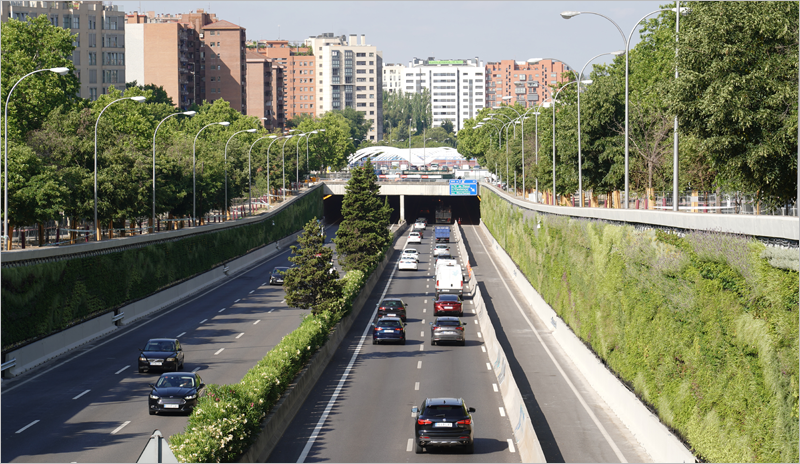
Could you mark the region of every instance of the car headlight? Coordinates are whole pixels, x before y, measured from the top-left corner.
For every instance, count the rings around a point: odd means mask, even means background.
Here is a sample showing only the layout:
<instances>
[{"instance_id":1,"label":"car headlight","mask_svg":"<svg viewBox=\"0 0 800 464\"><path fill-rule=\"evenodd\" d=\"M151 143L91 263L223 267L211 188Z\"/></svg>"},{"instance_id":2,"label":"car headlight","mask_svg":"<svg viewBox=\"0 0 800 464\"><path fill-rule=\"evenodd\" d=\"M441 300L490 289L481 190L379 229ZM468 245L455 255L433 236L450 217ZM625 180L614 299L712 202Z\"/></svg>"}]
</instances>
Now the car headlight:
<instances>
[{"instance_id":1,"label":"car headlight","mask_svg":"<svg viewBox=\"0 0 800 464\"><path fill-rule=\"evenodd\" d=\"M150 399L158 400L159 398L160 397L154 394L152 392L149 396Z\"/></svg>"},{"instance_id":2,"label":"car headlight","mask_svg":"<svg viewBox=\"0 0 800 464\"><path fill-rule=\"evenodd\" d=\"M177 361L175 357L170 357L166 359L166 361L171 362Z\"/></svg>"},{"instance_id":3,"label":"car headlight","mask_svg":"<svg viewBox=\"0 0 800 464\"><path fill-rule=\"evenodd\" d=\"M196 393L194 394L189 395L184 398L186 400L192 400L197 398L197 394Z\"/></svg>"},{"instance_id":4,"label":"car headlight","mask_svg":"<svg viewBox=\"0 0 800 464\"><path fill-rule=\"evenodd\" d=\"M146 363L147 359L147 358L143 356L140 356L139 359L139 361L145 361Z\"/></svg>"}]
</instances>

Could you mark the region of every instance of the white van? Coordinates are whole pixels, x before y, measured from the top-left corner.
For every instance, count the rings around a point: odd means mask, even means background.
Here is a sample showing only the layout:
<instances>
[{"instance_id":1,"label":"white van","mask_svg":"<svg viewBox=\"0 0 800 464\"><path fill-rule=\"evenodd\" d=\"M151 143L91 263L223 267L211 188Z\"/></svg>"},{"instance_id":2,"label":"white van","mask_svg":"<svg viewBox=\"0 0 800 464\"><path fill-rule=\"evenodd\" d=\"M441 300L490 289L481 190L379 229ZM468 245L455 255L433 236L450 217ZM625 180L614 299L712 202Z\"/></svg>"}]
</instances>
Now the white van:
<instances>
[{"instance_id":1,"label":"white van","mask_svg":"<svg viewBox=\"0 0 800 464\"><path fill-rule=\"evenodd\" d=\"M436 272L435 274L436 280L435 292L437 299L440 294L455 294L461 296L463 292L463 278L461 266L453 260L440 260L436 267Z\"/></svg>"}]
</instances>

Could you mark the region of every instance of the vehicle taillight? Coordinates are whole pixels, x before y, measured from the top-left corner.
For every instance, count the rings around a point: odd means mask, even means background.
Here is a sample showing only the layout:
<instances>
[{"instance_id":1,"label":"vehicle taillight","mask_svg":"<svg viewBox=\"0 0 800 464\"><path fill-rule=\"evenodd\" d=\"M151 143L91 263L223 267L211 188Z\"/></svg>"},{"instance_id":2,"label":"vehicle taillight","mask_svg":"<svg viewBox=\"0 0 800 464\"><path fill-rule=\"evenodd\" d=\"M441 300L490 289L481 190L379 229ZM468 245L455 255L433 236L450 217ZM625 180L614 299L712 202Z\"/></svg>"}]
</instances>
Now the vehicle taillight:
<instances>
[{"instance_id":1,"label":"vehicle taillight","mask_svg":"<svg viewBox=\"0 0 800 464\"><path fill-rule=\"evenodd\" d=\"M462 420L457 422L458 425L470 425L471 423L471 419L465 419L467 420Z\"/></svg>"},{"instance_id":2,"label":"vehicle taillight","mask_svg":"<svg viewBox=\"0 0 800 464\"><path fill-rule=\"evenodd\" d=\"M428 425L432 424L432 421L425 419L418 419L418 421L417 421L419 425Z\"/></svg>"},{"instance_id":3,"label":"vehicle taillight","mask_svg":"<svg viewBox=\"0 0 800 464\"><path fill-rule=\"evenodd\" d=\"M461 287L463 287L463 281L459 281L460 288Z\"/></svg>"},{"instance_id":4,"label":"vehicle taillight","mask_svg":"<svg viewBox=\"0 0 800 464\"><path fill-rule=\"evenodd\" d=\"M404 329L399 328L395 328L395 330L399 332L403 330Z\"/></svg>"},{"instance_id":5,"label":"vehicle taillight","mask_svg":"<svg viewBox=\"0 0 800 464\"><path fill-rule=\"evenodd\" d=\"M439 280L436 281L436 285L438 288L439 284Z\"/></svg>"},{"instance_id":6,"label":"vehicle taillight","mask_svg":"<svg viewBox=\"0 0 800 464\"><path fill-rule=\"evenodd\" d=\"M457 329L462 331L465 329L462 327L457 327Z\"/></svg>"},{"instance_id":7,"label":"vehicle taillight","mask_svg":"<svg viewBox=\"0 0 800 464\"><path fill-rule=\"evenodd\" d=\"M437 330L440 328L437 326L433 326L432 328L433 330Z\"/></svg>"},{"instance_id":8,"label":"vehicle taillight","mask_svg":"<svg viewBox=\"0 0 800 464\"><path fill-rule=\"evenodd\" d=\"M378 310L386 310L386 307L382 306L378 308L380 309Z\"/></svg>"}]
</instances>

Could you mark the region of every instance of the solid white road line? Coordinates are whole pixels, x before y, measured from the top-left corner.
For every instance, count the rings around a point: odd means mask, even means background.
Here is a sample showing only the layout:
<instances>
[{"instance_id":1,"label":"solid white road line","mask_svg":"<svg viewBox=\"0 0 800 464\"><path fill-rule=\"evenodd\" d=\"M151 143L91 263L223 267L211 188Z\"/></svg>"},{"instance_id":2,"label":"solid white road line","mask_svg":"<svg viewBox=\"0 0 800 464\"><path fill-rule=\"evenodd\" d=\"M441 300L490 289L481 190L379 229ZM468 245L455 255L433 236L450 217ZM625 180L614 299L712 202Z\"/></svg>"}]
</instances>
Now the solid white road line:
<instances>
[{"instance_id":1,"label":"solid white road line","mask_svg":"<svg viewBox=\"0 0 800 464\"><path fill-rule=\"evenodd\" d=\"M22 432L39 422L41 420L34 420L34 421L30 423L24 427L16 431L17 435L18 434Z\"/></svg>"},{"instance_id":2,"label":"solid white road line","mask_svg":"<svg viewBox=\"0 0 800 464\"><path fill-rule=\"evenodd\" d=\"M505 417L506 415L505 411L503 407L499 407L499 410L501 417Z\"/></svg>"},{"instance_id":3,"label":"solid white road line","mask_svg":"<svg viewBox=\"0 0 800 464\"><path fill-rule=\"evenodd\" d=\"M254 325L258 324L260 321L261 320L257 320L252 324Z\"/></svg>"},{"instance_id":4,"label":"solid white road line","mask_svg":"<svg viewBox=\"0 0 800 464\"><path fill-rule=\"evenodd\" d=\"M241 301L241 299L237 299L237 301L236 299L234 303L239 303L237 302Z\"/></svg>"},{"instance_id":5,"label":"solid white road line","mask_svg":"<svg viewBox=\"0 0 800 464\"><path fill-rule=\"evenodd\" d=\"M181 336L185 335L186 332L183 332L177 336L176 337L176 338L180 338Z\"/></svg>"},{"instance_id":6,"label":"solid white road line","mask_svg":"<svg viewBox=\"0 0 800 464\"><path fill-rule=\"evenodd\" d=\"M406 452L411 452L413 448L414 445L413 440L412 438L409 438L407 444Z\"/></svg>"},{"instance_id":7,"label":"solid white road line","mask_svg":"<svg viewBox=\"0 0 800 464\"><path fill-rule=\"evenodd\" d=\"M222 309L217 312L220 313L221 313L226 310L226 308L222 308Z\"/></svg>"},{"instance_id":8,"label":"solid white road line","mask_svg":"<svg viewBox=\"0 0 800 464\"><path fill-rule=\"evenodd\" d=\"M486 350L485 346L481 346L482 351L483 351L485 354Z\"/></svg>"},{"instance_id":9,"label":"solid white road line","mask_svg":"<svg viewBox=\"0 0 800 464\"><path fill-rule=\"evenodd\" d=\"M499 392L499 391L498 387L496 383L493 383L492 385L494 392Z\"/></svg>"},{"instance_id":10,"label":"solid white road line","mask_svg":"<svg viewBox=\"0 0 800 464\"><path fill-rule=\"evenodd\" d=\"M214 353L214 355L217 355L221 353L225 348L220 348L219 350Z\"/></svg>"},{"instance_id":11,"label":"solid white road line","mask_svg":"<svg viewBox=\"0 0 800 464\"><path fill-rule=\"evenodd\" d=\"M491 370L492 369L490 363L487 362L486 364L487 370Z\"/></svg>"},{"instance_id":12,"label":"solid white road line","mask_svg":"<svg viewBox=\"0 0 800 464\"><path fill-rule=\"evenodd\" d=\"M83 396L92 390L86 390L71 399L75 400Z\"/></svg>"},{"instance_id":13,"label":"solid white road line","mask_svg":"<svg viewBox=\"0 0 800 464\"><path fill-rule=\"evenodd\" d=\"M508 439L507 441L509 445L509 451L513 453L515 452L515 447L512 439Z\"/></svg>"},{"instance_id":14,"label":"solid white road line","mask_svg":"<svg viewBox=\"0 0 800 464\"><path fill-rule=\"evenodd\" d=\"M119 374L126 370L126 369L130 368L130 365L128 365L124 367L123 368L116 372L115 373L115 374Z\"/></svg>"},{"instance_id":15,"label":"solid white road line","mask_svg":"<svg viewBox=\"0 0 800 464\"><path fill-rule=\"evenodd\" d=\"M200 324L206 323L205 322L209 319L205 319L201 321L200 320Z\"/></svg>"},{"instance_id":16,"label":"solid white road line","mask_svg":"<svg viewBox=\"0 0 800 464\"><path fill-rule=\"evenodd\" d=\"M540 335L507 284L505 279L500 279L517 307L520 313L525 320L547 354L573 393L578 399L582 406L610 446L621 463L626 463L628 462L616 444L606 430L567 375L550 350L544 342ZM486 247L479 234L475 232L483 248L487 250L487 254L495 269L498 276L502 275L495 261L489 252L489 248Z\"/></svg>"},{"instance_id":17,"label":"solid white road line","mask_svg":"<svg viewBox=\"0 0 800 464\"><path fill-rule=\"evenodd\" d=\"M422 361L418 361L417 368L417 369L421 369L422 365Z\"/></svg>"},{"instance_id":18,"label":"solid white road line","mask_svg":"<svg viewBox=\"0 0 800 464\"><path fill-rule=\"evenodd\" d=\"M129 424L130 424L131 421L125 421L124 423L112 431L111 434L115 434L117 433Z\"/></svg>"},{"instance_id":19,"label":"solid white road line","mask_svg":"<svg viewBox=\"0 0 800 464\"><path fill-rule=\"evenodd\" d=\"M199 371L202 368L198 367L193 370L190 372L195 373Z\"/></svg>"},{"instance_id":20,"label":"solid white road line","mask_svg":"<svg viewBox=\"0 0 800 464\"><path fill-rule=\"evenodd\" d=\"M371 328L371 322L377 314L377 306L376 306L371 317L365 327L353 354L345 370L342 375L334 392L301 453L296 463L303 463L311 450L322 428L335 404L342 389L347 380L369 331ZM397 263L394 264L392 272L380 297L379 301L384 298L397 270Z\"/></svg>"},{"instance_id":21,"label":"solid white road line","mask_svg":"<svg viewBox=\"0 0 800 464\"><path fill-rule=\"evenodd\" d=\"M419 389L419 382L416 382L415 385L415 391L418 391Z\"/></svg>"},{"instance_id":22,"label":"solid white road line","mask_svg":"<svg viewBox=\"0 0 800 464\"><path fill-rule=\"evenodd\" d=\"M244 333L241 333L234 338L238 339L244 335Z\"/></svg>"}]
</instances>

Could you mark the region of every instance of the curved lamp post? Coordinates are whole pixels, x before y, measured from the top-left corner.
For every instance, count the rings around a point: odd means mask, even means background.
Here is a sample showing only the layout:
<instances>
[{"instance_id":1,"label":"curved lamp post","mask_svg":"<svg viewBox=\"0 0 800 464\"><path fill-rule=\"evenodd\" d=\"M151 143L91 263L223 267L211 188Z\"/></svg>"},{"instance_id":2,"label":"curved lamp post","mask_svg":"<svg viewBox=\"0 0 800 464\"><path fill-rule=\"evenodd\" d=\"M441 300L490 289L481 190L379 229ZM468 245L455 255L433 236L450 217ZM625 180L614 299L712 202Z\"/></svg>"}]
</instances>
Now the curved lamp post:
<instances>
[{"instance_id":1,"label":"curved lamp post","mask_svg":"<svg viewBox=\"0 0 800 464\"><path fill-rule=\"evenodd\" d=\"M154 132L153 141L153 161L152 184L152 221L150 233L154 233L156 221L156 197L155 193L156 187L156 136L161 124L171 117L182 115L191 117L195 115L196 111L188 111L184 112L176 113L167 116L159 122Z\"/></svg>"},{"instance_id":2,"label":"curved lamp post","mask_svg":"<svg viewBox=\"0 0 800 464\"><path fill-rule=\"evenodd\" d=\"M95 126L94 143L94 221L96 232L96 241L100 241L100 227L98 222L97 203L98 203L97 196L97 189L98 191L97 182L97 130L100 119L105 110L115 103L124 100L132 100L136 102L142 102L146 101L146 97L142 96L136 96L132 97L124 97L113 101L104 107L98 116Z\"/></svg>"},{"instance_id":3,"label":"curved lamp post","mask_svg":"<svg viewBox=\"0 0 800 464\"><path fill-rule=\"evenodd\" d=\"M276 136L272 135L270 136L264 136L257 139L252 143L249 149L248 154L248 203L250 215L252 215L252 194L251 171L251 153L253 148L258 141L268 138L276 138ZM269 196L269 183L268 185L268 198ZM269 162L269 159L267 159L267 163ZM267 170L269 165L267 164ZM255 129L252 130L255 131Z\"/></svg>"},{"instance_id":4,"label":"curved lamp post","mask_svg":"<svg viewBox=\"0 0 800 464\"><path fill-rule=\"evenodd\" d=\"M285 202L286 195L285 194L285 146L287 141L294 135L287 135L285 140L282 146L282 182L283 194L282 192L283 201Z\"/></svg>"},{"instance_id":5,"label":"curved lamp post","mask_svg":"<svg viewBox=\"0 0 800 464\"><path fill-rule=\"evenodd\" d=\"M4 228L3 235L8 243L7 248L10 247L10 238L8 234L8 147L8 108L11 95L18 84L27 77L34 74L45 71L54 72L60 75L64 75L69 72L69 68L65 67L55 67L36 70L27 74L19 79L12 87L7 96L4 112L4 143L5 147L4 152Z\"/></svg>"},{"instance_id":6,"label":"curved lamp post","mask_svg":"<svg viewBox=\"0 0 800 464\"><path fill-rule=\"evenodd\" d=\"M522 128L522 141L521 150L522 172L523 199L525 197L524 192L525 194L525 168L524 145L524 122ZM523 116L514 108L507 103L505 106L515 111L519 117ZM502 100L506 101L514 99L509 95L502 97ZM516 187L515 189L515 195L516 193ZM508 177L508 171L507 174Z\"/></svg>"},{"instance_id":7,"label":"curved lamp post","mask_svg":"<svg viewBox=\"0 0 800 464\"><path fill-rule=\"evenodd\" d=\"M308 133L299 134L297 139L296 146L296 185L299 190L299 143L301 138L309 135L310 133L311 132L306 132Z\"/></svg>"},{"instance_id":8,"label":"curved lamp post","mask_svg":"<svg viewBox=\"0 0 800 464\"><path fill-rule=\"evenodd\" d=\"M555 176L556 170L556 159L555 136L555 105L557 102L557 98L561 91L569 85L578 82L576 81L571 81L562 86L555 94L552 99L553 110L552 127L552 160L553 164L552 168L553 184L553 194L552 203L555 207L556 187L556 180ZM592 80L584 80L580 82L587 85L592 83Z\"/></svg>"},{"instance_id":9,"label":"curved lamp post","mask_svg":"<svg viewBox=\"0 0 800 464\"><path fill-rule=\"evenodd\" d=\"M225 220L227 220L228 205L227 202L227 151L228 145L233 138L238 134L243 133L253 133L257 132L257 129L248 129L234 133L227 141L225 146L224 157L224 165L225 191L224 208L226 213L225 216ZM250 162L248 157L248 169L250 166Z\"/></svg>"},{"instance_id":10,"label":"curved lamp post","mask_svg":"<svg viewBox=\"0 0 800 464\"><path fill-rule=\"evenodd\" d=\"M196 141L200 134L205 128L216 125L227 126L231 124L226 121L221 122L217 122L209 124L200 129L196 135L194 139L193 146L193 203L192 226L196 225Z\"/></svg>"},{"instance_id":11,"label":"curved lamp post","mask_svg":"<svg viewBox=\"0 0 800 464\"><path fill-rule=\"evenodd\" d=\"M270 159L269 155L272 144L280 138L276 135L271 135L267 138L273 139L268 147L267 154L267 192L268 190L267 197L267 208L271 207L271 200L270 179L270 171L269 166Z\"/></svg>"}]
</instances>

